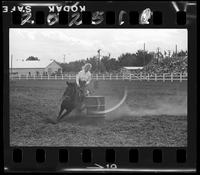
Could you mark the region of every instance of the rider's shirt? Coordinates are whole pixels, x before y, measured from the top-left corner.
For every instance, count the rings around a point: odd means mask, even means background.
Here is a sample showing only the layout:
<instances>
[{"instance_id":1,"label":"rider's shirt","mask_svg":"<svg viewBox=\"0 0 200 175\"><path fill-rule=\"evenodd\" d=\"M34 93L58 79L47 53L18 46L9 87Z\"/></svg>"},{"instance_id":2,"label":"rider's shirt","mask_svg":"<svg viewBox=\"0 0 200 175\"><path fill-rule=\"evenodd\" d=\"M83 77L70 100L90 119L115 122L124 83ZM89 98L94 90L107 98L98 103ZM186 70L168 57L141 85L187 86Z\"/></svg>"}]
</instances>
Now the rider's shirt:
<instances>
[{"instance_id":1,"label":"rider's shirt","mask_svg":"<svg viewBox=\"0 0 200 175\"><path fill-rule=\"evenodd\" d=\"M89 72L90 71L86 72L83 70L81 70L76 76L76 81L78 85L79 81L85 81L88 85L90 83L91 79L91 73Z\"/></svg>"}]
</instances>

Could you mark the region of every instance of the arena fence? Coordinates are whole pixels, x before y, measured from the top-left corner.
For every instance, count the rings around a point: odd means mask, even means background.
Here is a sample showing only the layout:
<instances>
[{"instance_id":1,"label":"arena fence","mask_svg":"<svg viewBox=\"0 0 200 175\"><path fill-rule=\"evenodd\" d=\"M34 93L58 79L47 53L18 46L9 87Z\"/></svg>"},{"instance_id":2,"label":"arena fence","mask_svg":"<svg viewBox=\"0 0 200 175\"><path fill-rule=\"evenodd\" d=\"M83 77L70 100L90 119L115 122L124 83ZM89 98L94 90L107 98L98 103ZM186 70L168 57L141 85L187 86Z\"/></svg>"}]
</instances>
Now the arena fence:
<instances>
[{"instance_id":1,"label":"arena fence","mask_svg":"<svg viewBox=\"0 0 200 175\"><path fill-rule=\"evenodd\" d=\"M131 80L146 81L163 81L163 82L167 81L171 81L171 82L175 81L179 81L181 82L187 80L188 75L185 73L178 73L172 74L168 73L158 74L147 74L141 73L139 74L94 74L92 75L92 79L97 80L126 80L133 81ZM10 74L10 79L13 80L75 80L76 76L75 74L65 74L61 75L53 75L55 76L47 75L13 75L11 76Z\"/></svg>"}]
</instances>

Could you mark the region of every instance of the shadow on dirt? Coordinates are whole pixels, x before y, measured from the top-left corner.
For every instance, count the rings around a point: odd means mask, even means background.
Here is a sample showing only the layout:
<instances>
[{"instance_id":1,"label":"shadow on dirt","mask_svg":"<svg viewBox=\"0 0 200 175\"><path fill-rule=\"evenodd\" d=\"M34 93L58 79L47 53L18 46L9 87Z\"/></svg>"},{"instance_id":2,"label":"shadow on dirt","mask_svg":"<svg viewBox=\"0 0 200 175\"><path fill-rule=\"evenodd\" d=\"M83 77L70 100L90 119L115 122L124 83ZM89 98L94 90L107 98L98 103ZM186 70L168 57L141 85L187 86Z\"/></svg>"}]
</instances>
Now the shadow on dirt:
<instances>
[{"instance_id":1,"label":"shadow on dirt","mask_svg":"<svg viewBox=\"0 0 200 175\"><path fill-rule=\"evenodd\" d=\"M58 122L56 121L56 117L55 119L49 118L43 118L42 121L43 123L48 124L54 124L67 123L83 125L96 125L100 124L105 121L105 117L96 117L80 116L74 116L72 117L66 117L62 119Z\"/></svg>"},{"instance_id":2,"label":"shadow on dirt","mask_svg":"<svg viewBox=\"0 0 200 175\"><path fill-rule=\"evenodd\" d=\"M94 117L82 116L72 116L74 117L70 117L66 118L68 117L65 118L61 121L59 122L64 122L76 124L83 125L94 125L92 126L100 124L105 121L105 117L98 117L94 116L96 117L92 116Z\"/></svg>"},{"instance_id":3,"label":"shadow on dirt","mask_svg":"<svg viewBox=\"0 0 200 175\"><path fill-rule=\"evenodd\" d=\"M42 121L43 123L50 124L48 123L52 124L56 124L57 123L56 119L48 118L43 118Z\"/></svg>"}]
</instances>

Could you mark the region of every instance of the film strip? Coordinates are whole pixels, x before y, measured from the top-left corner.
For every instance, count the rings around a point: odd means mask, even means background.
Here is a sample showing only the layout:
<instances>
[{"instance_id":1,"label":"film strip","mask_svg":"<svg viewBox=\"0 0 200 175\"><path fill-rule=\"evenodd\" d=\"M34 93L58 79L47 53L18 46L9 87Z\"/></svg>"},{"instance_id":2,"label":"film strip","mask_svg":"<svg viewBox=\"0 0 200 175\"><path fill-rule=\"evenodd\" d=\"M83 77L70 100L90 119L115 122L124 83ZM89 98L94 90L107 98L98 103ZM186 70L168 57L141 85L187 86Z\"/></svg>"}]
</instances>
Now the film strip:
<instances>
[{"instance_id":1,"label":"film strip","mask_svg":"<svg viewBox=\"0 0 200 175\"><path fill-rule=\"evenodd\" d=\"M3 103L4 107L3 120L4 172L144 172L196 172L196 161L197 145L196 134L197 108L196 104L197 98L197 67L197 38L197 15L196 10L197 2L167 1L132 1L105 1L101 2L83 1L45 1L41 2L5 1L2 3L3 25L4 92ZM73 117L68 117L74 109L79 111ZM88 83L88 91L85 85L81 85L82 81ZM66 115L60 115L66 109ZM86 112L84 114L82 106Z\"/></svg>"}]
</instances>

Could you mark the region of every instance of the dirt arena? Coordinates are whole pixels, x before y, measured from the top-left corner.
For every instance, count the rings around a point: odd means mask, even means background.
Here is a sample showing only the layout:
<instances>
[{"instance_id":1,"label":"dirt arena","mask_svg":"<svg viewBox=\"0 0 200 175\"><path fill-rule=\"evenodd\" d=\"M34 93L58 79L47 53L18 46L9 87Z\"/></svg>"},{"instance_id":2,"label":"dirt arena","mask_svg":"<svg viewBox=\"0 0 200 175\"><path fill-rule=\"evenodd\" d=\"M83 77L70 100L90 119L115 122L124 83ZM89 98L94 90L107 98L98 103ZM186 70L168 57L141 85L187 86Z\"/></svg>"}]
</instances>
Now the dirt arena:
<instances>
[{"instance_id":1,"label":"dirt arena","mask_svg":"<svg viewBox=\"0 0 200 175\"><path fill-rule=\"evenodd\" d=\"M178 147L187 146L187 81L180 82L178 81L171 82L153 81L131 81L127 80L123 81L118 80L114 81L107 80L103 81L93 82L91 89L94 95L101 95L105 97L106 108L112 107L123 97L124 87L127 87L128 95L125 103L116 110L106 115L105 118L95 118L82 117L74 115L67 116L60 122L56 124L51 123L57 118L60 106L59 100L64 92L65 86L65 80L12 80L10 83L10 142L11 146L131 146L135 147L140 146L176 146Z\"/></svg>"}]
</instances>

